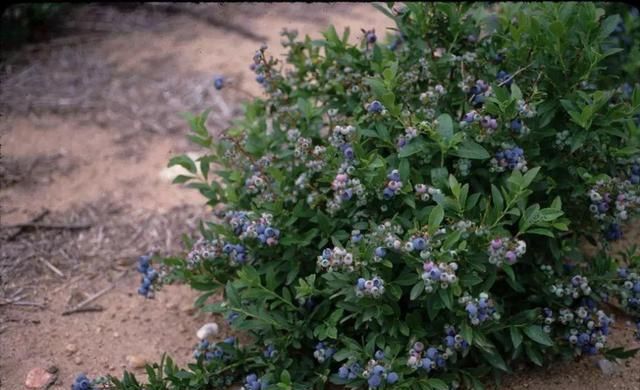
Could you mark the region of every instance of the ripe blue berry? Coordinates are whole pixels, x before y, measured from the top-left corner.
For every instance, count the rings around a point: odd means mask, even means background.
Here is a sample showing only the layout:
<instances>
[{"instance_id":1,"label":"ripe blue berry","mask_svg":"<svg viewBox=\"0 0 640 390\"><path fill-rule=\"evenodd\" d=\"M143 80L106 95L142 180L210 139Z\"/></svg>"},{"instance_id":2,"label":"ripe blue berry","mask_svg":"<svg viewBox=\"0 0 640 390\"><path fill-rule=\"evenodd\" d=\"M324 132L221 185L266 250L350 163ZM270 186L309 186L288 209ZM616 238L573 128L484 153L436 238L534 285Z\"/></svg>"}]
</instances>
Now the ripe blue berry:
<instances>
[{"instance_id":1,"label":"ripe blue berry","mask_svg":"<svg viewBox=\"0 0 640 390\"><path fill-rule=\"evenodd\" d=\"M216 90L221 90L224 86L224 78L221 76L216 76L214 79L214 86Z\"/></svg>"},{"instance_id":2,"label":"ripe blue berry","mask_svg":"<svg viewBox=\"0 0 640 390\"><path fill-rule=\"evenodd\" d=\"M379 101L375 100L368 105L367 110L370 113L380 113L382 112L384 108L382 104Z\"/></svg>"}]
</instances>

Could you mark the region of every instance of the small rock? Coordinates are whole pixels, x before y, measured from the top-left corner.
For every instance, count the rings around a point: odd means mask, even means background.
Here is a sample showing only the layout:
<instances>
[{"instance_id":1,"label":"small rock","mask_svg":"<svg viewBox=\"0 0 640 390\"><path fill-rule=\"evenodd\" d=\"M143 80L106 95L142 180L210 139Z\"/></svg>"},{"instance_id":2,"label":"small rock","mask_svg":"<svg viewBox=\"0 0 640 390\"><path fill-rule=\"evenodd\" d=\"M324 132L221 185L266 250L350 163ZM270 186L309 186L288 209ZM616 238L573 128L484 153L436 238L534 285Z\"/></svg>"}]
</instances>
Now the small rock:
<instances>
[{"instance_id":1,"label":"small rock","mask_svg":"<svg viewBox=\"0 0 640 390\"><path fill-rule=\"evenodd\" d=\"M130 368L136 369L137 368L144 368L144 367L147 363L147 361L144 357L136 355L130 355L126 357L127 362Z\"/></svg>"},{"instance_id":2,"label":"small rock","mask_svg":"<svg viewBox=\"0 0 640 390\"><path fill-rule=\"evenodd\" d=\"M25 384L26 387L32 389L39 389L47 386L52 383L57 379L56 375L48 372L44 369L40 367L36 367L29 371L26 377Z\"/></svg>"},{"instance_id":3,"label":"small rock","mask_svg":"<svg viewBox=\"0 0 640 390\"><path fill-rule=\"evenodd\" d=\"M178 302L174 301L170 301L166 304L166 308L170 310L174 310L178 308Z\"/></svg>"},{"instance_id":4,"label":"small rock","mask_svg":"<svg viewBox=\"0 0 640 390\"><path fill-rule=\"evenodd\" d=\"M615 364L609 360L605 359L600 359L597 364L600 369L604 375L609 376L614 374L617 370L617 364Z\"/></svg>"},{"instance_id":5,"label":"small rock","mask_svg":"<svg viewBox=\"0 0 640 390\"><path fill-rule=\"evenodd\" d=\"M118 332L114 332L113 335L114 338L118 338L119 337L119 333Z\"/></svg>"},{"instance_id":6,"label":"small rock","mask_svg":"<svg viewBox=\"0 0 640 390\"><path fill-rule=\"evenodd\" d=\"M214 336L218 334L218 325L215 323L207 323L198 330L196 334L199 339L202 340L206 339L210 336Z\"/></svg>"},{"instance_id":7,"label":"small rock","mask_svg":"<svg viewBox=\"0 0 640 390\"><path fill-rule=\"evenodd\" d=\"M77 355L74 359L75 364L80 365L83 363L82 359L78 356Z\"/></svg>"},{"instance_id":8,"label":"small rock","mask_svg":"<svg viewBox=\"0 0 640 390\"><path fill-rule=\"evenodd\" d=\"M70 343L65 346L65 349L68 355L73 355L76 351L77 353L77 346L74 344Z\"/></svg>"}]
</instances>

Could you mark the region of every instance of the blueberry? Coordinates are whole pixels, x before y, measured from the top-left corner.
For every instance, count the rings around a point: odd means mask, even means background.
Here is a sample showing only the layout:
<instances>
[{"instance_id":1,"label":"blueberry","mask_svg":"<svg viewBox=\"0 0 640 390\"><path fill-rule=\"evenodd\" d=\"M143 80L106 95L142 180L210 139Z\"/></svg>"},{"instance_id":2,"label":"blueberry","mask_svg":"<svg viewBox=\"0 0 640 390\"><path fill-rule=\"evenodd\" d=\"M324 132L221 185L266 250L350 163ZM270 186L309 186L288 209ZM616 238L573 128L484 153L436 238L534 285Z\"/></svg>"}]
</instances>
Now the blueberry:
<instances>
[{"instance_id":1,"label":"blueberry","mask_svg":"<svg viewBox=\"0 0 640 390\"><path fill-rule=\"evenodd\" d=\"M513 121L512 119L510 126L511 130L515 132L516 133L520 133L520 132L522 129L522 121L519 119L514 119Z\"/></svg>"},{"instance_id":2,"label":"blueberry","mask_svg":"<svg viewBox=\"0 0 640 390\"><path fill-rule=\"evenodd\" d=\"M368 383L370 387L375 388L379 387L381 383L382 380L380 375L373 374L375 375L370 376L368 380Z\"/></svg>"},{"instance_id":3,"label":"blueberry","mask_svg":"<svg viewBox=\"0 0 640 390\"><path fill-rule=\"evenodd\" d=\"M431 347L427 349L426 354L429 359L434 360L438 357L438 353L439 354L437 349L433 347Z\"/></svg>"},{"instance_id":4,"label":"blueberry","mask_svg":"<svg viewBox=\"0 0 640 390\"><path fill-rule=\"evenodd\" d=\"M633 184L640 184L640 175L635 174L630 177L630 182Z\"/></svg>"},{"instance_id":5,"label":"blueberry","mask_svg":"<svg viewBox=\"0 0 640 390\"><path fill-rule=\"evenodd\" d=\"M341 366L338 371L338 375L341 379L345 379L348 377L349 373L349 369L344 366Z\"/></svg>"},{"instance_id":6,"label":"blueberry","mask_svg":"<svg viewBox=\"0 0 640 390\"><path fill-rule=\"evenodd\" d=\"M398 380L399 379L398 374L394 372L390 372L387 376L386 381L390 384L395 384Z\"/></svg>"},{"instance_id":7,"label":"blueberry","mask_svg":"<svg viewBox=\"0 0 640 390\"><path fill-rule=\"evenodd\" d=\"M221 76L216 76L214 79L214 86L216 90L220 90L223 88L224 84L224 78Z\"/></svg>"},{"instance_id":8,"label":"blueberry","mask_svg":"<svg viewBox=\"0 0 640 390\"><path fill-rule=\"evenodd\" d=\"M465 308L469 315L474 316L477 314L478 310L476 305L472 303L468 303Z\"/></svg>"},{"instance_id":9,"label":"blueberry","mask_svg":"<svg viewBox=\"0 0 640 390\"><path fill-rule=\"evenodd\" d=\"M373 367L373 371L374 375L380 375L384 373L385 369L381 365L377 365Z\"/></svg>"},{"instance_id":10,"label":"blueberry","mask_svg":"<svg viewBox=\"0 0 640 390\"><path fill-rule=\"evenodd\" d=\"M389 188L385 188L383 191L383 197L385 200L389 200L394 197L395 193L394 191Z\"/></svg>"},{"instance_id":11,"label":"blueberry","mask_svg":"<svg viewBox=\"0 0 640 390\"><path fill-rule=\"evenodd\" d=\"M377 350L374 356L376 360L380 360L384 359L384 352L380 350Z\"/></svg>"},{"instance_id":12,"label":"blueberry","mask_svg":"<svg viewBox=\"0 0 640 390\"><path fill-rule=\"evenodd\" d=\"M386 249L382 247L377 247L375 250L375 255L378 257L384 257L386 254Z\"/></svg>"},{"instance_id":13,"label":"blueberry","mask_svg":"<svg viewBox=\"0 0 640 390\"><path fill-rule=\"evenodd\" d=\"M368 105L367 110L370 113L381 113L383 109L383 106L379 101L375 100Z\"/></svg>"},{"instance_id":14,"label":"blueberry","mask_svg":"<svg viewBox=\"0 0 640 390\"><path fill-rule=\"evenodd\" d=\"M420 237L413 239L412 241L414 249L414 250L419 251L423 250L424 249L426 245L426 241L424 238Z\"/></svg>"},{"instance_id":15,"label":"blueberry","mask_svg":"<svg viewBox=\"0 0 640 390\"><path fill-rule=\"evenodd\" d=\"M350 160L354 158L355 155L352 147L346 147L343 152L344 157Z\"/></svg>"}]
</instances>

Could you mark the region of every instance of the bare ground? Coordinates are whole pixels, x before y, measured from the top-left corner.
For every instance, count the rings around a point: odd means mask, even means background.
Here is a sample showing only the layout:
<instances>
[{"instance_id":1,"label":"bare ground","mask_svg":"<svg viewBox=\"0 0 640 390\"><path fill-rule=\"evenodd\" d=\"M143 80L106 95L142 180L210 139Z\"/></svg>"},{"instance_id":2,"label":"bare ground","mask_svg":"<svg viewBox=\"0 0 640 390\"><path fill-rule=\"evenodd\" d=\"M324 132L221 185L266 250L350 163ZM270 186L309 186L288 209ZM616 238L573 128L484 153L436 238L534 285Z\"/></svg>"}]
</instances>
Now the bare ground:
<instances>
[{"instance_id":1,"label":"bare ground","mask_svg":"<svg viewBox=\"0 0 640 390\"><path fill-rule=\"evenodd\" d=\"M138 279L132 266L139 254L154 250L163 254L179 253L181 233L194 233L198 219L208 217L203 200L196 192L169 184L164 168L171 155L194 150L185 140L186 126L178 113L213 108L210 130L219 130L238 110L240 100L260 92L248 67L253 51L265 40L275 55L281 53L279 32L283 26L316 36L331 22L339 30L351 25L353 40L359 36L359 29L374 27L380 32L390 23L379 13L366 4L193 4L187 11L159 5L153 10L130 10L90 6L77 7L68 19L65 36L25 48L3 63L0 108L4 114L0 127L0 376L0 389L22 390L29 369L54 365L60 370L53 390L66 389L81 370L92 376L121 373L130 355L155 361L166 351L180 363L189 362L198 326L218 318L191 310L195 293L184 286L169 286L153 300L145 300L136 294ZM603 376L592 359L557 365L549 371L528 369L508 379L504 389L640 389L640 358L624 362L613 376ZM103 311L60 315L68 307L112 284L116 286L95 302ZM631 326L620 320L614 342L629 347L640 346L633 340ZM64 224L78 229L21 229L6 226L33 221L38 216L41 224ZM233 78L234 86L217 93L210 87L213 73ZM222 320L221 338L228 332Z\"/></svg>"}]
</instances>

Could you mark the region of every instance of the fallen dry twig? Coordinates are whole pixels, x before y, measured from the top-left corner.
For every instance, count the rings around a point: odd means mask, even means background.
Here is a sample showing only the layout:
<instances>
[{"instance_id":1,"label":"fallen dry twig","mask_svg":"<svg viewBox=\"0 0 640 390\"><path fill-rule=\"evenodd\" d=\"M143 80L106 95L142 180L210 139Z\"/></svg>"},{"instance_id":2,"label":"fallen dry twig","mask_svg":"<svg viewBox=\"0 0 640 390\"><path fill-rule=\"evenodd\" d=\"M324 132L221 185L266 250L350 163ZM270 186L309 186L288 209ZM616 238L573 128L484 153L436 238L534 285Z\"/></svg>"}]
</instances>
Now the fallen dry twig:
<instances>
[{"instance_id":1,"label":"fallen dry twig","mask_svg":"<svg viewBox=\"0 0 640 390\"><path fill-rule=\"evenodd\" d=\"M124 277L128 272L128 270L126 270L118 277L108 286L84 300L72 308L64 311L62 314L63 316L85 311L88 304L91 303L105 294L115 287L118 281Z\"/></svg>"}]
</instances>

